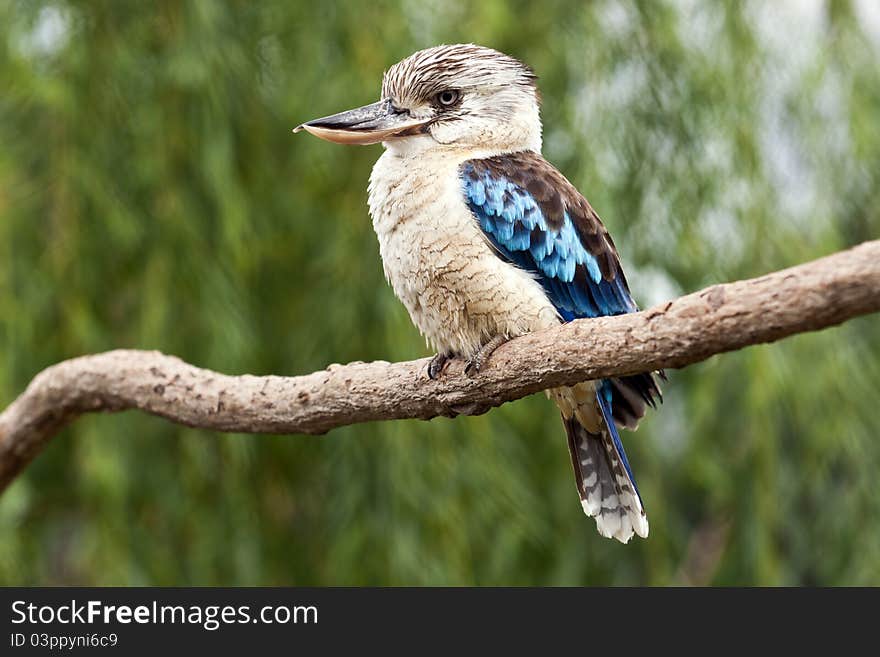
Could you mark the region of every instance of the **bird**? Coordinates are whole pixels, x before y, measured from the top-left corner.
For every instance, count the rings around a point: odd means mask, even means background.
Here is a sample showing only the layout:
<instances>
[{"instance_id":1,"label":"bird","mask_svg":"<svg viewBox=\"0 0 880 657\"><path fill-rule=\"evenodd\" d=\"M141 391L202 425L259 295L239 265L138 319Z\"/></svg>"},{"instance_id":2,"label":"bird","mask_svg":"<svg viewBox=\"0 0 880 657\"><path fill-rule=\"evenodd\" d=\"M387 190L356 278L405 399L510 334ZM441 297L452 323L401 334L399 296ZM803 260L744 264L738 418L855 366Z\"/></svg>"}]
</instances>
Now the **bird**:
<instances>
[{"instance_id":1,"label":"bird","mask_svg":"<svg viewBox=\"0 0 880 657\"><path fill-rule=\"evenodd\" d=\"M435 352L425 375L437 379L451 358L463 359L471 376L486 366L493 351L512 338L582 318L637 312L614 242L594 209L570 181L542 156L542 126L537 76L527 64L492 48L471 44L453 44L421 49L386 70L378 102L303 123L295 128L334 143L365 145L381 143L385 149L372 168L368 189L368 204L385 276L413 322ZM595 520L599 534L626 543L635 535L648 537L647 515L619 434L621 428L634 430L648 409L662 400L658 379L663 372L648 373L590 381L546 391L561 412L582 509Z\"/></svg>"}]
</instances>

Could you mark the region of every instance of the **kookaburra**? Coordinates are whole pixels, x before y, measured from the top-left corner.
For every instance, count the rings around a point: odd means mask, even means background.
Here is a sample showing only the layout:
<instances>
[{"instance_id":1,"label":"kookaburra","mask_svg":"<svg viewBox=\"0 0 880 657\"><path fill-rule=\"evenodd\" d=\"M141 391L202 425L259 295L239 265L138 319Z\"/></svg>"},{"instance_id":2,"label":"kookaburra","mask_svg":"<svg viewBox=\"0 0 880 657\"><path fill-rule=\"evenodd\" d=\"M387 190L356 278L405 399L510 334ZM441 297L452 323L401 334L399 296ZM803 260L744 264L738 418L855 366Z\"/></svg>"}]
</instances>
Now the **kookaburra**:
<instances>
[{"instance_id":1,"label":"kookaburra","mask_svg":"<svg viewBox=\"0 0 880 657\"><path fill-rule=\"evenodd\" d=\"M420 331L437 351L426 375L441 376L445 362L454 356L468 360L470 369L480 370L494 349L511 338L576 319L633 312L638 309L631 296L614 243L593 208L575 187L541 155L542 131L535 73L520 61L489 48L468 44L439 46L419 51L391 67L384 75L379 102L305 123L296 127L328 141L346 144L383 144L384 151L373 168L369 185L369 206L386 277ZM648 521L617 428L635 429L646 408L661 397L653 372L639 375L593 381L547 391L561 411L582 506L602 535L626 542L635 534L648 536Z\"/></svg>"}]
</instances>

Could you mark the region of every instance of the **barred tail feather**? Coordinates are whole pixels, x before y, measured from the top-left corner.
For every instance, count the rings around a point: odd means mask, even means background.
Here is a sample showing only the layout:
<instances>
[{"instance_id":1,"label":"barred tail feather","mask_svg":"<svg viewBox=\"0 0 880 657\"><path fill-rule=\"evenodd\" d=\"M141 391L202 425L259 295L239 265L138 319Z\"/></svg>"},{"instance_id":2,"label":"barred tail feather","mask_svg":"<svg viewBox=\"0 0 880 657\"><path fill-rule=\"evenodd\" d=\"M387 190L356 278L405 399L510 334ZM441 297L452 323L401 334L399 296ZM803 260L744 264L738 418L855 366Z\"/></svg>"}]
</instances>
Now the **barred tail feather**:
<instances>
[{"instance_id":1,"label":"barred tail feather","mask_svg":"<svg viewBox=\"0 0 880 657\"><path fill-rule=\"evenodd\" d=\"M617 427L632 430L636 430L640 421L645 414L648 406L655 408L658 401L662 402L662 394L656 380L654 373L644 373L626 377L609 379L602 385L606 390L610 386L612 398L612 413ZM661 371L656 373L662 378L666 375Z\"/></svg>"},{"instance_id":2,"label":"barred tail feather","mask_svg":"<svg viewBox=\"0 0 880 657\"><path fill-rule=\"evenodd\" d=\"M603 536L615 538L626 544L634 533L642 537L647 537L649 529L647 518L612 416L609 389L604 383L595 392L595 401L589 411L594 414L595 425L588 429L583 422L587 409L582 406L567 418L563 408L563 419L568 436L569 447L582 506L587 515L595 518L598 532Z\"/></svg>"}]
</instances>

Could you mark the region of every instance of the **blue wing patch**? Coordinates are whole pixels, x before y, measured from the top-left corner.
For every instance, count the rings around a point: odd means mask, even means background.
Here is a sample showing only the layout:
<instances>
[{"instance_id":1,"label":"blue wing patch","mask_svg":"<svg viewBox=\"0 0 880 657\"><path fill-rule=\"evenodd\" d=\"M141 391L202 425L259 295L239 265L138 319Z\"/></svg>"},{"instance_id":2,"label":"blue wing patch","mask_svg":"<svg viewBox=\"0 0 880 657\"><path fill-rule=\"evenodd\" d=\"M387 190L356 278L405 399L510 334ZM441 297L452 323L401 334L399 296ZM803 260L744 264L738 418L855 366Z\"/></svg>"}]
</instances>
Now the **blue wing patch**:
<instances>
[{"instance_id":1,"label":"blue wing patch","mask_svg":"<svg viewBox=\"0 0 880 657\"><path fill-rule=\"evenodd\" d=\"M564 320L620 314L636 311L637 307L630 294L613 245L595 214L583 198L566 179L535 153L509 155L466 162L461 171L467 203L490 242L503 258L535 274Z\"/></svg>"},{"instance_id":2,"label":"blue wing patch","mask_svg":"<svg viewBox=\"0 0 880 657\"><path fill-rule=\"evenodd\" d=\"M521 152L465 162L460 171L466 201L486 237L501 258L535 275L564 321L634 312L638 309L630 294L613 241L589 204L567 179L535 152ZM649 404L652 408L662 397L653 375L646 373L604 381L602 391L609 399L598 396L604 412L611 410L619 426L634 429ZM622 446L616 437L616 448L623 454ZM630 476L628 464L623 456L624 463Z\"/></svg>"}]
</instances>

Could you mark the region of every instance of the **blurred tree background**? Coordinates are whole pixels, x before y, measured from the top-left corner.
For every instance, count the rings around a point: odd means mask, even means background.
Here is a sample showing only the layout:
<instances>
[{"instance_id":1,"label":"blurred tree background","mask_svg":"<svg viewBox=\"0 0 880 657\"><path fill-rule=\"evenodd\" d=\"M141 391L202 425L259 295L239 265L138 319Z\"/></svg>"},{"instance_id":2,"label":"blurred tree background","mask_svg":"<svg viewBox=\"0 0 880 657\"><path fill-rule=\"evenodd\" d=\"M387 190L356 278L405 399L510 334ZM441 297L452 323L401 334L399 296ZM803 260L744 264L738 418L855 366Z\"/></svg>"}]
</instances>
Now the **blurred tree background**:
<instances>
[{"instance_id":1,"label":"blurred tree background","mask_svg":"<svg viewBox=\"0 0 880 657\"><path fill-rule=\"evenodd\" d=\"M65 358L117 348L157 349L224 373L297 374L352 360L407 360L429 353L384 279L365 204L368 173L381 147L345 148L289 132L299 122L376 100L383 69L417 49L445 42L477 41L531 63L541 78L546 155L587 195L617 239L636 297L644 306L714 283L759 275L880 236L880 13L874 1L720 3L695 0L630 2L377 0L371 3L3 0L0 4L0 407L10 403L40 369ZM538 395L476 418L378 423L339 429L325 437L224 435L184 428L140 414L84 417L57 439L0 498L0 584L197 585L880 584L880 414L880 319L870 316L834 329L722 356L669 375L665 405L625 438L651 521L651 537L625 546L600 538L578 504L561 424L553 406Z\"/></svg>"}]
</instances>

